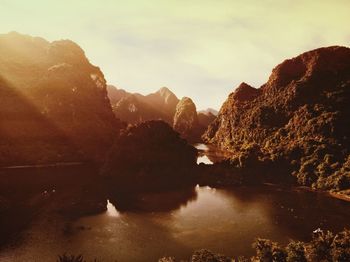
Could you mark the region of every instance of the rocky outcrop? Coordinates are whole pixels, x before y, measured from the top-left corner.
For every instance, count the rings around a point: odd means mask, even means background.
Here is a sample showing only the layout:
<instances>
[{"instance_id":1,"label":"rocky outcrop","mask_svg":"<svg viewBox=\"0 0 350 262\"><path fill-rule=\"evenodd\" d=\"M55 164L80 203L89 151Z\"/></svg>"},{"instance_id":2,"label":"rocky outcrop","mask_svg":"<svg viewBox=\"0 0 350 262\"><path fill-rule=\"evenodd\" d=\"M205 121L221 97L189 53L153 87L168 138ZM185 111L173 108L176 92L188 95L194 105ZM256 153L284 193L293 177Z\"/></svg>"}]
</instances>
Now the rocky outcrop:
<instances>
[{"instance_id":1,"label":"rocky outcrop","mask_svg":"<svg viewBox=\"0 0 350 262\"><path fill-rule=\"evenodd\" d=\"M148 121L137 125L129 127L119 138L116 142L107 159L107 161L101 172L102 175L111 179L114 189L118 188L128 190L138 190L157 189L181 186L193 182L194 176L193 170L196 166L197 151L183 139L166 123L162 121Z\"/></svg>"},{"instance_id":2,"label":"rocky outcrop","mask_svg":"<svg viewBox=\"0 0 350 262\"><path fill-rule=\"evenodd\" d=\"M195 104L193 102L190 98L186 97L183 97L177 105L176 108L175 116L174 117L173 128L178 132L185 138L191 141L193 141L197 140L200 136L200 128Z\"/></svg>"},{"instance_id":3,"label":"rocky outcrop","mask_svg":"<svg viewBox=\"0 0 350 262\"><path fill-rule=\"evenodd\" d=\"M14 33L0 35L0 165L7 165L30 164L66 161L95 160L103 160L104 153L111 145L119 127L119 123L114 116L107 96L105 79L100 69L90 64L83 51L77 44L68 40L49 42L43 39Z\"/></svg>"},{"instance_id":4,"label":"rocky outcrop","mask_svg":"<svg viewBox=\"0 0 350 262\"><path fill-rule=\"evenodd\" d=\"M222 148L232 151L232 164L243 167L254 166L259 169L260 165L277 166L282 168L281 173L291 173L301 185L309 185L323 189L344 189L350 187L350 175L348 165L350 142L350 111L349 107L350 99L350 49L345 47L334 46L310 51L285 61L273 69L272 73L267 83L257 89L243 83L230 95L221 108L218 116L208 128L203 138L208 142L216 144Z\"/></svg>"}]
</instances>

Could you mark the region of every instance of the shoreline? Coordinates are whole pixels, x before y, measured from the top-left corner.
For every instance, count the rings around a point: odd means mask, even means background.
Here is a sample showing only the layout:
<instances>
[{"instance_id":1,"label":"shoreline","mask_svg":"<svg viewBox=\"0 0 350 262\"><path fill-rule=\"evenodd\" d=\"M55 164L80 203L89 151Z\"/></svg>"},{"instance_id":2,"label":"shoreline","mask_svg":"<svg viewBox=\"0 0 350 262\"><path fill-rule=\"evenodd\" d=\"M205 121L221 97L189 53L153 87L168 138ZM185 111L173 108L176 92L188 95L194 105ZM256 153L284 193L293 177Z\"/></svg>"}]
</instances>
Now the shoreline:
<instances>
[{"instance_id":1,"label":"shoreline","mask_svg":"<svg viewBox=\"0 0 350 262\"><path fill-rule=\"evenodd\" d=\"M350 195L345 194L341 192L328 192L329 195L334 198L348 202L350 202Z\"/></svg>"},{"instance_id":2,"label":"shoreline","mask_svg":"<svg viewBox=\"0 0 350 262\"><path fill-rule=\"evenodd\" d=\"M0 167L0 170L19 169L28 169L41 168L56 167L75 166L86 164L83 162L61 162L59 163L46 164L28 165L20 165L6 166Z\"/></svg>"},{"instance_id":3,"label":"shoreline","mask_svg":"<svg viewBox=\"0 0 350 262\"><path fill-rule=\"evenodd\" d=\"M325 191L309 188L311 187L303 186L291 186L290 189L294 191L303 191L308 192L319 193L327 195L332 198L338 199L346 202L350 202L350 195L348 195L341 192L343 191L337 192ZM270 187L277 187L281 188L280 185L271 183L262 183L262 185Z\"/></svg>"}]
</instances>

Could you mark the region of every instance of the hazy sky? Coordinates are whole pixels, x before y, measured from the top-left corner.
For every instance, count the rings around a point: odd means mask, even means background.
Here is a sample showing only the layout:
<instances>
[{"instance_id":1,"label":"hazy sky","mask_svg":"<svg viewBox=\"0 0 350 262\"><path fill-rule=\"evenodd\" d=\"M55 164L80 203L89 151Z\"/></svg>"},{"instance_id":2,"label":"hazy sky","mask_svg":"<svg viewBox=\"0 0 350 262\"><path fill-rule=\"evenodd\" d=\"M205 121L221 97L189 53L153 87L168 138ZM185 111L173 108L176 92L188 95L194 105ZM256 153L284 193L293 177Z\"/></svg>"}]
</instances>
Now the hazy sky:
<instances>
[{"instance_id":1,"label":"hazy sky","mask_svg":"<svg viewBox=\"0 0 350 262\"><path fill-rule=\"evenodd\" d=\"M350 45L350 0L323 1L319 0L306 1L260 0L253 1L245 0L240 1L230 0L141 0L137 1L127 0L59 0L55 1L45 0L0 0L0 33L12 31L43 37L49 40L70 39L76 42L82 47L93 64L100 66L108 82L126 90L145 94L155 91L163 86L167 86L179 96L191 96L199 109L210 107L219 108L228 95L240 82L244 81L257 87L266 82L273 67L285 59L314 48L332 45Z\"/></svg>"}]
</instances>

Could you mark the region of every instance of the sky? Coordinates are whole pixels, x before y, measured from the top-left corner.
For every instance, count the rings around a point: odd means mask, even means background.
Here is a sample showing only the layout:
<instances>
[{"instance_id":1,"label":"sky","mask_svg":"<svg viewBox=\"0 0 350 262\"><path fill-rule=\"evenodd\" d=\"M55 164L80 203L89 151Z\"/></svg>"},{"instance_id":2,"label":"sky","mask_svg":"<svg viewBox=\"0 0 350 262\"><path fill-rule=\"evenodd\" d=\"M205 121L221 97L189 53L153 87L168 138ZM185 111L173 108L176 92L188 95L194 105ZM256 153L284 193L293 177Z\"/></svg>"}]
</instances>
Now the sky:
<instances>
[{"instance_id":1,"label":"sky","mask_svg":"<svg viewBox=\"0 0 350 262\"><path fill-rule=\"evenodd\" d=\"M212 108L219 109L229 94L243 81L257 87L266 82L273 68L284 60L309 50L324 46L337 45L350 46L350 0L303 0L244 0L240 1L230 0L72 0L0 0L0 34L13 31L34 36L40 36L52 41L62 39L71 39L80 45L84 50L91 63L101 68L108 83L131 92L146 94L154 92L165 85L179 97L186 96L192 97L198 109Z\"/></svg>"}]
</instances>

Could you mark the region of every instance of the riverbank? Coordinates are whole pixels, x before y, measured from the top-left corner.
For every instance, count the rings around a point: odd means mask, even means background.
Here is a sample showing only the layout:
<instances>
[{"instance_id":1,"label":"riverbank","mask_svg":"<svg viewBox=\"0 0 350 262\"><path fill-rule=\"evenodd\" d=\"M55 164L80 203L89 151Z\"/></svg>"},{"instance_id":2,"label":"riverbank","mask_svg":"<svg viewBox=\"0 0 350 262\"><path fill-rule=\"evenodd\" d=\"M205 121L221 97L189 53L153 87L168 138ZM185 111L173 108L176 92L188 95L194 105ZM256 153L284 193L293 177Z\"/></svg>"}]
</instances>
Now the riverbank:
<instances>
[{"instance_id":1,"label":"riverbank","mask_svg":"<svg viewBox=\"0 0 350 262\"><path fill-rule=\"evenodd\" d=\"M28 165L20 165L6 166L0 167L0 170L15 169L26 169L41 168L60 167L73 166L77 166L87 164L83 162L61 162L59 163L44 164Z\"/></svg>"}]
</instances>

